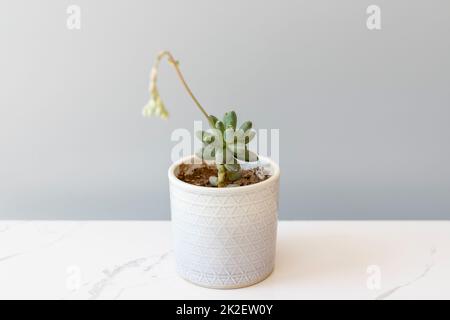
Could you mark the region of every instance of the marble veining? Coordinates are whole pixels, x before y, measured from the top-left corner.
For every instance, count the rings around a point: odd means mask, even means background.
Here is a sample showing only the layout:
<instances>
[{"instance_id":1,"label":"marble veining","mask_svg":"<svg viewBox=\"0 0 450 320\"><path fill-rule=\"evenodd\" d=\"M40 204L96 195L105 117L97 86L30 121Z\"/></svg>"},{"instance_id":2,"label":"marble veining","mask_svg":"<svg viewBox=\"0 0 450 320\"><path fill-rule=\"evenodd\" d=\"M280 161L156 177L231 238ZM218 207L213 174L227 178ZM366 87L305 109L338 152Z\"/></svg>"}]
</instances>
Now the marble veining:
<instances>
[{"instance_id":1,"label":"marble veining","mask_svg":"<svg viewBox=\"0 0 450 320\"><path fill-rule=\"evenodd\" d=\"M26 224L35 229L39 233L45 235L51 235L51 239L37 244L30 239L30 246L27 246L27 249L23 251L17 252L4 256L0 256L0 262L15 258L37 250L48 248L57 244L64 240L67 236L68 237L81 228L86 224L82 222L75 223L71 223L69 230L60 231L62 230L55 230L51 232L43 227L49 224L36 223L32 223ZM3 230L3 234L11 230L16 226L23 225L23 221L22 223L0 224L0 230Z\"/></svg>"},{"instance_id":2,"label":"marble veining","mask_svg":"<svg viewBox=\"0 0 450 320\"><path fill-rule=\"evenodd\" d=\"M254 286L233 290L217 290L198 287L180 278L177 274L175 268L170 222L152 221L64 222L50 221L0 221L0 299L193 299L379 299L450 299L450 222L444 221L373 221L369 222L345 221L282 221L279 225L277 254L274 273L266 280ZM367 286L367 267L376 264L381 272L379 289Z\"/></svg>"},{"instance_id":3,"label":"marble veining","mask_svg":"<svg viewBox=\"0 0 450 320\"><path fill-rule=\"evenodd\" d=\"M154 268L164 260L168 256L170 252L165 252L159 256L153 257L146 257L140 258L125 262L124 264L116 266L112 269L107 269L103 270L104 278L98 282L94 283L91 289L89 288L90 300L95 300L99 298L102 294L105 288L113 283L116 277L120 274L131 269L136 269L143 272L148 272ZM118 293L113 299L117 299L126 291L128 287L124 286L117 289ZM142 283L141 285L146 285L146 283Z\"/></svg>"},{"instance_id":4,"label":"marble veining","mask_svg":"<svg viewBox=\"0 0 450 320\"><path fill-rule=\"evenodd\" d=\"M430 259L429 263L426 264L423 271L417 276L413 279L395 287L386 291L379 295L374 299L378 300L384 300L388 298L396 292L401 289L412 285L426 276L434 266L435 264L435 260L434 258L437 252L437 248L433 246L430 250Z\"/></svg>"}]
</instances>

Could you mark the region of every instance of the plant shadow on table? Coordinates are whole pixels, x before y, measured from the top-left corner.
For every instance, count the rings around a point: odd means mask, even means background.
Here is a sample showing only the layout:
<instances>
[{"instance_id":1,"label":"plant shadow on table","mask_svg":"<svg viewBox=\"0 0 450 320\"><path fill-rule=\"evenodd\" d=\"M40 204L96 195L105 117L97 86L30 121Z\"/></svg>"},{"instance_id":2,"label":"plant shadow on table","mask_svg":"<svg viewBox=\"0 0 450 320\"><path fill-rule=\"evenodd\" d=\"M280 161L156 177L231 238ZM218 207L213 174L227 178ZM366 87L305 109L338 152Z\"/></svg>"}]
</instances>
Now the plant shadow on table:
<instances>
[{"instance_id":1,"label":"plant shadow on table","mask_svg":"<svg viewBox=\"0 0 450 320\"><path fill-rule=\"evenodd\" d=\"M264 285L275 286L290 286L295 287L302 284L319 282L340 283L350 276L354 279L360 277L362 286L366 283L367 275L367 268L372 265L382 265L385 260L391 258L389 250L381 245L375 238L362 235L351 235L344 232L322 234L290 234L280 235L278 239L276 264L273 274L266 280Z\"/></svg>"}]
</instances>

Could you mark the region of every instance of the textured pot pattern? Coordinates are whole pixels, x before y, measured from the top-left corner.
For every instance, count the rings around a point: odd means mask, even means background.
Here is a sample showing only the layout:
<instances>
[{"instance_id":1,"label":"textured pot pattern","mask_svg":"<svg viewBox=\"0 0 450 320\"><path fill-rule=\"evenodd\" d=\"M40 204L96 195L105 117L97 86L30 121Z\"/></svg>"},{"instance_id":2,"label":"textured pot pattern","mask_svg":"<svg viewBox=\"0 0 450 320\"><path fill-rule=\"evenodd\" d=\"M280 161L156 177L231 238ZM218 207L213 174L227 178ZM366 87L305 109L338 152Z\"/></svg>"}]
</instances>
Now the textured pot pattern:
<instances>
[{"instance_id":1,"label":"textured pot pattern","mask_svg":"<svg viewBox=\"0 0 450 320\"><path fill-rule=\"evenodd\" d=\"M185 279L198 285L215 288L236 288L251 285L264 280L272 271L274 267L277 227L279 183L279 169L272 161L265 159L270 165L273 176L266 181L250 186L218 189L194 186L183 182L177 179L174 174L177 164L169 169L172 222L177 273Z\"/></svg>"}]
</instances>

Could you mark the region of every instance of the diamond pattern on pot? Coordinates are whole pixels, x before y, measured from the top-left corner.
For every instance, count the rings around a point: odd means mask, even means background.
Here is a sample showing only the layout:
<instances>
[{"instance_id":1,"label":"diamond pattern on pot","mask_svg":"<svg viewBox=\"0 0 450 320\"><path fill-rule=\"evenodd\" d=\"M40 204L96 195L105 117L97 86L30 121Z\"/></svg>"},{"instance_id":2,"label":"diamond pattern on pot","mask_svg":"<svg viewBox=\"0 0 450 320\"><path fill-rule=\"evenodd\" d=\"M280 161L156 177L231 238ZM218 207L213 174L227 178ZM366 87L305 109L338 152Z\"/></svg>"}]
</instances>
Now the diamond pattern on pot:
<instances>
[{"instance_id":1,"label":"diamond pattern on pot","mask_svg":"<svg viewBox=\"0 0 450 320\"><path fill-rule=\"evenodd\" d=\"M278 179L272 179L271 183L262 183L250 189L243 188L241 192L221 192L217 189L213 192L207 188L184 188L177 184L171 184L170 189L175 252L178 273L184 278L194 283L207 287L224 288L241 287L261 281L270 274L274 266L277 228L278 200Z\"/></svg>"}]
</instances>

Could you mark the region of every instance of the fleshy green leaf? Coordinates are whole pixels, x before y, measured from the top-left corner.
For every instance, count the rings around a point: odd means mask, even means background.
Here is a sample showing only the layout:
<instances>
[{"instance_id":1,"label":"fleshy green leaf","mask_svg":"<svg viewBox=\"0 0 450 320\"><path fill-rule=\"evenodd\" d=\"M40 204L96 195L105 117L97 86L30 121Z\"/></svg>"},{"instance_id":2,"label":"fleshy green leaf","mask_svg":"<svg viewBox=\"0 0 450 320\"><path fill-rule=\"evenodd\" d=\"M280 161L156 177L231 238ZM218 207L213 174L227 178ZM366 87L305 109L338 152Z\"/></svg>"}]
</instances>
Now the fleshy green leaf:
<instances>
[{"instance_id":1,"label":"fleshy green leaf","mask_svg":"<svg viewBox=\"0 0 450 320\"><path fill-rule=\"evenodd\" d=\"M239 172L241 168L241 166L239 164L235 163L231 164L225 164L225 169L226 167L227 171L235 172Z\"/></svg>"},{"instance_id":2,"label":"fleshy green leaf","mask_svg":"<svg viewBox=\"0 0 450 320\"><path fill-rule=\"evenodd\" d=\"M204 160L215 160L215 151L216 151L213 145L207 145L196 152L196 156Z\"/></svg>"},{"instance_id":3,"label":"fleshy green leaf","mask_svg":"<svg viewBox=\"0 0 450 320\"><path fill-rule=\"evenodd\" d=\"M226 129L227 128L231 128L234 130L236 130L237 122L237 116L235 112L233 111L231 111L224 114L223 121Z\"/></svg>"},{"instance_id":4,"label":"fleshy green leaf","mask_svg":"<svg viewBox=\"0 0 450 320\"><path fill-rule=\"evenodd\" d=\"M207 131L213 138L211 142L216 148L223 148L223 136L222 132L218 129L214 129L208 129L208 131Z\"/></svg>"},{"instance_id":5,"label":"fleshy green leaf","mask_svg":"<svg viewBox=\"0 0 450 320\"><path fill-rule=\"evenodd\" d=\"M218 120L215 125L215 128L221 131L222 133L223 134L225 130L225 126L223 122L219 120Z\"/></svg>"},{"instance_id":6,"label":"fleshy green leaf","mask_svg":"<svg viewBox=\"0 0 450 320\"><path fill-rule=\"evenodd\" d=\"M218 120L218 118L212 115L209 115L208 120L209 124L211 128L215 128L215 126Z\"/></svg>"},{"instance_id":7,"label":"fleshy green leaf","mask_svg":"<svg viewBox=\"0 0 450 320\"><path fill-rule=\"evenodd\" d=\"M259 160L259 158L257 154L247 149L245 152L245 159L242 161L250 162L254 162Z\"/></svg>"},{"instance_id":8,"label":"fleshy green leaf","mask_svg":"<svg viewBox=\"0 0 450 320\"><path fill-rule=\"evenodd\" d=\"M233 142L234 143L244 143L245 139L245 134L243 130L239 129L235 132L235 138Z\"/></svg>"},{"instance_id":9,"label":"fleshy green leaf","mask_svg":"<svg viewBox=\"0 0 450 320\"><path fill-rule=\"evenodd\" d=\"M240 160L242 161L249 162L253 162L258 160L258 158L257 154L249 150L247 146L246 145L241 143L236 143L238 144L233 144L228 146L229 149L233 152L235 157Z\"/></svg>"},{"instance_id":10,"label":"fleshy green leaf","mask_svg":"<svg viewBox=\"0 0 450 320\"><path fill-rule=\"evenodd\" d=\"M247 121L243 123L240 127L244 133L248 131L247 130L251 129L252 127L252 123L251 121Z\"/></svg>"},{"instance_id":11,"label":"fleshy green leaf","mask_svg":"<svg viewBox=\"0 0 450 320\"><path fill-rule=\"evenodd\" d=\"M251 141L252 141L255 136L256 136L256 131L254 130L249 130L245 133L244 137L245 139L245 144L247 144Z\"/></svg>"},{"instance_id":12,"label":"fleshy green leaf","mask_svg":"<svg viewBox=\"0 0 450 320\"><path fill-rule=\"evenodd\" d=\"M234 163L234 156L232 152L232 151L227 148L217 148L216 146L215 153L215 160L216 164L226 164L230 163L230 164Z\"/></svg>"},{"instance_id":13,"label":"fleshy green leaf","mask_svg":"<svg viewBox=\"0 0 450 320\"><path fill-rule=\"evenodd\" d=\"M235 172L229 171L227 173L227 179L231 181L234 181L239 179L240 177L241 179L241 175L240 171Z\"/></svg>"},{"instance_id":14,"label":"fleshy green leaf","mask_svg":"<svg viewBox=\"0 0 450 320\"><path fill-rule=\"evenodd\" d=\"M228 128L227 130L226 128L224 135L224 139L227 144L230 143L234 143L235 133L235 132L232 128Z\"/></svg>"},{"instance_id":15,"label":"fleshy green leaf","mask_svg":"<svg viewBox=\"0 0 450 320\"><path fill-rule=\"evenodd\" d=\"M227 148L235 154L239 152L242 152L246 148L245 144L241 143L234 143L232 144L227 144Z\"/></svg>"},{"instance_id":16,"label":"fleshy green leaf","mask_svg":"<svg viewBox=\"0 0 450 320\"><path fill-rule=\"evenodd\" d=\"M197 138L206 144L208 144L214 141L214 137L215 138L211 133L203 131L197 131L195 134Z\"/></svg>"}]
</instances>

